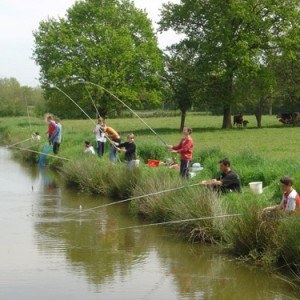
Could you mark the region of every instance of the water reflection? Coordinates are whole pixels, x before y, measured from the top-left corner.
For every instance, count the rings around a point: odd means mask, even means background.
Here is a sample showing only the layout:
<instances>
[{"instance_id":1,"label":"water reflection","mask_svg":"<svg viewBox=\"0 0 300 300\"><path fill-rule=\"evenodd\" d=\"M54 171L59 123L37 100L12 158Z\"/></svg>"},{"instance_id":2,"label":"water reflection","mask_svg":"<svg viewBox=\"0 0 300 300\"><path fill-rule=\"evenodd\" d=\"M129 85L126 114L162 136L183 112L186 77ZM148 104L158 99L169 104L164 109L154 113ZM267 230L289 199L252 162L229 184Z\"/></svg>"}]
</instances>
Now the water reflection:
<instances>
[{"instance_id":1,"label":"water reflection","mask_svg":"<svg viewBox=\"0 0 300 300\"><path fill-rule=\"evenodd\" d=\"M119 228L136 225L140 222L129 215L126 203L90 211L85 210L110 202L107 199L70 190L61 186L62 180L46 168L38 168L31 172L27 165L20 167L12 161L9 166L3 158L4 170L0 169L0 182L12 181L13 176L17 177L14 182L25 182L17 185L22 198L14 192L15 188L13 184L5 186L5 197L0 197L4 208L0 213L2 243L0 249L1 272L0 277L0 299L34 299L37 294L42 294L44 299L100 299L288 299L300 298L287 283L258 269L252 268L230 260L219 252L218 248L201 245L186 244L176 239L172 232L164 227L148 228L118 231ZM27 187L30 181L33 185L33 191ZM30 210L31 216L25 217Z\"/></svg>"}]
</instances>

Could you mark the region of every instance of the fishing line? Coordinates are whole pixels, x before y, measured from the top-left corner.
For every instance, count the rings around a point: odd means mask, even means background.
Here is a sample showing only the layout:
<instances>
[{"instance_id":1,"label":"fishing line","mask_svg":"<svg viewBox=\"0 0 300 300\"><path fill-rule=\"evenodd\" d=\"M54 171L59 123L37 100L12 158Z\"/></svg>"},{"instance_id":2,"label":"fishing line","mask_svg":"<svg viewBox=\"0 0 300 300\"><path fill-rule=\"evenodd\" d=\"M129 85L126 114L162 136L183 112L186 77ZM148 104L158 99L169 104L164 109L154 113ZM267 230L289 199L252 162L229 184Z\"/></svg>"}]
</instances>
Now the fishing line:
<instances>
[{"instance_id":1,"label":"fishing line","mask_svg":"<svg viewBox=\"0 0 300 300\"><path fill-rule=\"evenodd\" d=\"M77 106L88 118L95 126L96 124L96 122L92 119L91 118L76 102L67 94L62 90L56 86L54 85L52 85L53 87L62 93Z\"/></svg>"},{"instance_id":2,"label":"fishing line","mask_svg":"<svg viewBox=\"0 0 300 300\"><path fill-rule=\"evenodd\" d=\"M89 81L86 81L82 79L77 83L88 83L92 85L96 86L102 89L108 93L116 99L127 108L137 117L138 117L140 121L146 125L151 131L153 133L154 133L165 146L168 146L166 142L155 132L157 131L155 131L134 111L125 103L119 98L116 96L111 92L105 88L99 85Z\"/></svg>"},{"instance_id":3,"label":"fishing line","mask_svg":"<svg viewBox=\"0 0 300 300\"><path fill-rule=\"evenodd\" d=\"M135 229L149 227L164 225L173 224L177 224L195 221L205 220L218 219L229 217L239 216L242 214L227 214L229 215L224 215L207 217L203 217L195 218L180 220L170 221L155 223L148 224L142 225L132 226L116 229L110 230L113 231L118 231L130 229Z\"/></svg>"},{"instance_id":4,"label":"fishing line","mask_svg":"<svg viewBox=\"0 0 300 300\"><path fill-rule=\"evenodd\" d=\"M92 97L87 87L86 88L86 84L84 84L85 90L86 90L88 94L90 99L92 102L97 114L98 114L98 117L100 117L100 114Z\"/></svg>"},{"instance_id":5,"label":"fishing line","mask_svg":"<svg viewBox=\"0 0 300 300\"><path fill-rule=\"evenodd\" d=\"M121 203L127 202L132 200L136 200L150 196L153 196L168 192L174 191L186 188L197 186L199 186L198 182L197 184L193 184L179 187L175 188L168 189L156 192L138 196L134 197L131 197L123 200L117 201L102 205L98 206L88 209L82 210L79 212L76 213L78 214L86 212L91 211L98 209L114 205ZM75 213L71 213L64 216L65 217L72 215L76 214Z\"/></svg>"},{"instance_id":6,"label":"fishing line","mask_svg":"<svg viewBox=\"0 0 300 300\"><path fill-rule=\"evenodd\" d=\"M25 97L25 102L26 106L28 119L30 130L31 133L32 131L32 129L30 117L28 107L27 97L25 95L24 99Z\"/></svg>"},{"instance_id":7,"label":"fishing line","mask_svg":"<svg viewBox=\"0 0 300 300\"><path fill-rule=\"evenodd\" d=\"M61 92L76 105L88 118L92 121L94 125L97 125L95 121L79 106L71 97L59 88L56 86L54 85L52 86ZM111 143L112 141L107 135L106 137ZM116 149L117 147L117 146L113 144L112 144Z\"/></svg>"}]
</instances>

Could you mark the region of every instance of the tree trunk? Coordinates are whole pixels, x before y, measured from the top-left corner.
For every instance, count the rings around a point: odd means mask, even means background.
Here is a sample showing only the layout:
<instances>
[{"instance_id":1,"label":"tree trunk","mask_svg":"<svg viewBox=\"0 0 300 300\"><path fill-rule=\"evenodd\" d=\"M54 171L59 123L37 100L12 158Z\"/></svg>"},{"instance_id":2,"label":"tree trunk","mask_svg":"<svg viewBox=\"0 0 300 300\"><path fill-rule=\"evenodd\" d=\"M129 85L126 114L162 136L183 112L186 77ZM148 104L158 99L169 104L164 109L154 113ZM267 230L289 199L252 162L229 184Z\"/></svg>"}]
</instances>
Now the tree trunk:
<instances>
[{"instance_id":1,"label":"tree trunk","mask_svg":"<svg viewBox=\"0 0 300 300\"><path fill-rule=\"evenodd\" d=\"M260 103L259 102L258 107L255 114L256 119L257 123L257 127L260 128L262 127L262 107L261 103L263 103L261 100Z\"/></svg>"},{"instance_id":2,"label":"tree trunk","mask_svg":"<svg viewBox=\"0 0 300 300\"><path fill-rule=\"evenodd\" d=\"M181 117L180 130L182 131L185 125L186 111L181 110Z\"/></svg>"},{"instance_id":3,"label":"tree trunk","mask_svg":"<svg viewBox=\"0 0 300 300\"><path fill-rule=\"evenodd\" d=\"M232 128L231 115L231 110L230 105L226 105L228 104L224 105L223 110L223 123L222 128L224 129L228 129Z\"/></svg>"}]
</instances>

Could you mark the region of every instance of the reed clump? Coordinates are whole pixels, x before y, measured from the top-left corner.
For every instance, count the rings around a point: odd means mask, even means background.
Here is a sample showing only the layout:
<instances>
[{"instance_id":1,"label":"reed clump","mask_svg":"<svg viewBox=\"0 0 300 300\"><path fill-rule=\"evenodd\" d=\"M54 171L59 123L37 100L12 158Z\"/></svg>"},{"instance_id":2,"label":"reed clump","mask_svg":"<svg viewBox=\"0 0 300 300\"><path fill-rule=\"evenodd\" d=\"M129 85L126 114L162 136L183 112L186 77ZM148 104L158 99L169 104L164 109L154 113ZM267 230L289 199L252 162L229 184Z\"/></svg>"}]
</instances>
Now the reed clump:
<instances>
[{"instance_id":1,"label":"reed clump","mask_svg":"<svg viewBox=\"0 0 300 300\"><path fill-rule=\"evenodd\" d=\"M105 195L113 198L124 199L130 196L134 187L138 182L140 170L138 169L128 172L124 165L115 165L91 155L72 161L65 163L61 171L65 180L67 185L72 186L76 186L80 189L87 192Z\"/></svg>"}]
</instances>

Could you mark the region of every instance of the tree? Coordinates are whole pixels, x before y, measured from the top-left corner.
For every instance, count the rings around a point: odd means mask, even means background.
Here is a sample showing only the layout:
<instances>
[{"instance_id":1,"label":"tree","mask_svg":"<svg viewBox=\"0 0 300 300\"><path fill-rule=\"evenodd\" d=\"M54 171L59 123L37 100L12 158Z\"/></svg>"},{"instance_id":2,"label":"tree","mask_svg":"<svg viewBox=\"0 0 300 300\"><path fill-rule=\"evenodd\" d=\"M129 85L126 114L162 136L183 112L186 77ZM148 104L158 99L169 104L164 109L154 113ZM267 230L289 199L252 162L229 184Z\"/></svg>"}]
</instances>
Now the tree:
<instances>
[{"instance_id":1,"label":"tree","mask_svg":"<svg viewBox=\"0 0 300 300\"><path fill-rule=\"evenodd\" d=\"M49 85L53 84L60 88L77 101L79 105L91 113L95 110L90 97L92 98L100 112L104 115L113 109L122 109L119 103L101 88L94 85L75 84L71 81L80 79L91 82L107 89L126 103L134 108L139 108L145 105L160 103L161 99L159 74L162 70L162 55L157 45L157 41L151 26L151 22L143 11L136 9L130 0L87 0L77 2L68 10L65 18L56 19L49 19L41 22L38 30L34 32L35 41L34 58L41 69L40 74L40 79L48 104L52 110L60 110L61 115L77 117L82 113L75 107L70 107L70 102L67 98Z\"/></svg>"},{"instance_id":2,"label":"tree","mask_svg":"<svg viewBox=\"0 0 300 300\"><path fill-rule=\"evenodd\" d=\"M186 112L192 107L193 101L193 85L194 79L192 74L193 68L191 68L190 63L188 57L181 57L175 53L170 57L166 55L165 58L165 78L171 88L172 92L172 97L177 109L178 108L181 112L181 116L180 129L182 131L185 125Z\"/></svg>"},{"instance_id":3,"label":"tree","mask_svg":"<svg viewBox=\"0 0 300 300\"><path fill-rule=\"evenodd\" d=\"M215 99L217 103L221 102L223 107L223 121L222 128L231 128L231 107L237 104L236 83L241 77L246 77L251 73L259 73L261 65L264 69L270 48L279 53L282 40L286 38L291 27L298 26L294 20L299 19L299 2L295 0L284 1L280 0L251 0L247 1L235 0L208 0L204 1L182 0L180 4L173 4L169 3L164 5L160 25L161 30L172 29L186 36L175 46L180 51L185 48L194 55L194 65L197 70L199 82L206 87L206 94L213 94L222 95L222 99Z\"/></svg>"}]
</instances>

